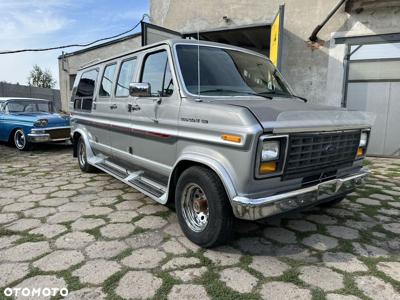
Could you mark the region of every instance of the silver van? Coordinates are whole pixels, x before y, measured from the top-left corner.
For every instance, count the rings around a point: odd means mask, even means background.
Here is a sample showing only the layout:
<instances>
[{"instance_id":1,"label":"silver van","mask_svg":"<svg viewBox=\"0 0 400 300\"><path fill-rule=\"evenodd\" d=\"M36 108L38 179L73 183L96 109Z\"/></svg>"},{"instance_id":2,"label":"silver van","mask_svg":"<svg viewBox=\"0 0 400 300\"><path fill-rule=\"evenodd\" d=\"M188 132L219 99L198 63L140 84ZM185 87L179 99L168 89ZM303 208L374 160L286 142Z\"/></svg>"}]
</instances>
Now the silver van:
<instances>
[{"instance_id":1,"label":"silver van","mask_svg":"<svg viewBox=\"0 0 400 300\"><path fill-rule=\"evenodd\" d=\"M341 108L309 104L302 98L296 96L278 71L264 55L228 45L190 40L167 40L115 57L85 66L77 75L71 100L71 133L76 157L82 171L90 172L97 168L106 172L162 204L174 203L181 228L188 238L199 245L209 247L226 242L232 238L234 218L255 220L297 209L322 204L332 205L340 201L369 175L363 167L373 117L365 113L345 110Z\"/></svg>"}]
</instances>

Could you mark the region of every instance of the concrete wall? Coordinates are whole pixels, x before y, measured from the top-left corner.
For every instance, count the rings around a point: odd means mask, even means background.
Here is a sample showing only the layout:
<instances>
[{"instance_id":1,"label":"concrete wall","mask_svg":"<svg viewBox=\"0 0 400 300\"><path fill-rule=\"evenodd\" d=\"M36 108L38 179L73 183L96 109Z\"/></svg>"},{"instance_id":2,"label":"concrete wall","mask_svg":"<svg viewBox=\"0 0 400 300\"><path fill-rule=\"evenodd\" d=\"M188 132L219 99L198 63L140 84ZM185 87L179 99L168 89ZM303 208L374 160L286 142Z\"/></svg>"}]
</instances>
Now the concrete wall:
<instances>
[{"instance_id":1,"label":"concrete wall","mask_svg":"<svg viewBox=\"0 0 400 300\"><path fill-rule=\"evenodd\" d=\"M63 59L59 58L59 78L61 99L63 110L68 110L68 106L71 96L71 91L70 87L74 84L70 80L70 74L76 74L79 68L83 65L95 60L101 60L130 51L141 46L141 36L137 36L131 38L125 39L115 43L99 48L95 48L88 51L82 52L72 55L66 54Z\"/></svg>"},{"instance_id":2,"label":"concrete wall","mask_svg":"<svg viewBox=\"0 0 400 300\"><path fill-rule=\"evenodd\" d=\"M43 99L52 100L54 107L57 111L61 109L60 91L56 89L44 88L14 84L0 82L0 97L17 97L38 98Z\"/></svg>"},{"instance_id":3,"label":"concrete wall","mask_svg":"<svg viewBox=\"0 0 400 300\"><path fill-rule=\"evenodd\" d=\"M151 21L158 25L182 32L190 32L207 30L216 28L247 25L263 22L271 22L278 11L279 5L285 3L285 15L283 53L283 73L297 94L305 97L314 102L336 105L341 103L344 70L343 61L345 50L345 46L337 46L332 40L332 33L341 32L357 33L362 35L377 32L400 32L399 9L391 9L380 8L376 10L367 10L360 14L347 14L342 7L319 34L319 38L325 41L322 46L316 49L310 47L307 40L313 30L327 15L333 7L337 4L338 0L267 0L221 0L217 1L205 0L150 0L150 7ZM221 17L226 16L232 20L228 25Z\"/></svg>"}]
</instances>

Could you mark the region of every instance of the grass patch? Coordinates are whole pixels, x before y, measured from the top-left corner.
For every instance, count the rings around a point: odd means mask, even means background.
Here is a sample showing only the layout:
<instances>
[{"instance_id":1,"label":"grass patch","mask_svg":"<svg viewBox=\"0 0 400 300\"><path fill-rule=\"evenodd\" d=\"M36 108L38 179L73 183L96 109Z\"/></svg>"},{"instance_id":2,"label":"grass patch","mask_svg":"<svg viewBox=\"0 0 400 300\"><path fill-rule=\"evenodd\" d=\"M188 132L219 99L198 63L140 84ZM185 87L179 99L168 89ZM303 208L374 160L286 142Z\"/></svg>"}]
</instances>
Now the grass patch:
<instances>
[{"instance_id":1,"label":"grass patch","mask_svg":"<svg viewBox=\"0 0 400 300\"><path fill-rule=\"evenodd\" d=\"M153 299L161 300L163 299L167 299L167 295L168 295L173 286L180 283L180 281L176 279L169 274L165 272L156 272L156 276L162 279L162 286L158 290L156 294Z\"/></svg>"},{"instance_id":2,"label":"grass patch","mask_svg":"<svg viewBox=\"0 0 400 300\"><path fill-rule=\"evenodd\" d=\"M325 295L324 291L321 291L323 290L316 288L318 289L313 289L311 290L312 296L312 300L324 300L326 299L326 295Z\"/></svg>"},{"instance_id":3,"label":"grass patch","mask_svg":"<svg viewBox=\"0 0 400 300\"><path fill-rule=\"evenodd\" d=\"M127 270L121 270L110 277L103 283L102 288L103 292L107 294L106 300L123 300L123 298L122 298L115 293L115 291L121 278L127 273Z\"/></svg>"}]
</instances>

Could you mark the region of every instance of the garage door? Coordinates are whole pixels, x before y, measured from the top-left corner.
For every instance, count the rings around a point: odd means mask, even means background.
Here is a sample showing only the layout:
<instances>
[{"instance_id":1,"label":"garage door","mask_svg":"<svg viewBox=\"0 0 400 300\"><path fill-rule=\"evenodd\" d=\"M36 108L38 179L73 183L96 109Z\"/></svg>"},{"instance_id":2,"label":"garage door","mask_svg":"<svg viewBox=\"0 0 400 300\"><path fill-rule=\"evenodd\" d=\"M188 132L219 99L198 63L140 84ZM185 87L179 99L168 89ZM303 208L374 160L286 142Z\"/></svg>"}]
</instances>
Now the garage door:
<instances>
[{"instance_id":1,"label":"garage door","mask_svg":"<svg viewBox=\"0 0 400 300\"><path fill-rule=\"evenodd\" d=\"M352 55L349 64L349 69L347 85L347 108L352 109L372 112L376 114L376 121L372 131L368 153L370 155L400 156L400 47L400 43L388 44L352 46Z\"/></svg>"}]
</instances>

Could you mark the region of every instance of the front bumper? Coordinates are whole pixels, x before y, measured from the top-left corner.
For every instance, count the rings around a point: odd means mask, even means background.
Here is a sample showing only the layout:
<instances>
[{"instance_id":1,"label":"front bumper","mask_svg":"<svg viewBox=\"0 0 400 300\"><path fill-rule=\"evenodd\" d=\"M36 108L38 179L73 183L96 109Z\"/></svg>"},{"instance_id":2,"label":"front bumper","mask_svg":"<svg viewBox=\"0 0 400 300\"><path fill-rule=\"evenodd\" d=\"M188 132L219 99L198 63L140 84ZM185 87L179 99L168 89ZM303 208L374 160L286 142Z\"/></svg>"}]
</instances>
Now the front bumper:
<instances>
[{"instance_id":1,"label":"front bumper","mask_svg":"<svg viewBox=\"0 0 400 300\"><path fill-rule=\"evenodd\" d=\"M237 196L233 198L232 205L235 216L241 219L251 220L255 220L275 215L303 207L312 206L339 195L344 195L354 190L356 186L360 185L369 174L368 170L362 169L357 173L343 178L339 178L320 183L315 185L288 192L270 196L263 198L258 198L254 199L245 197Z\"/></svg>"},{"instance_id":2,"label":"front bumper","mask_svg":"<svg viewBox=\"0 0 400 300\"><path fill-rule=\"evenodd\" d=\"M32 129L30 133L28 134L28 138L29 142L35 143L46 142L58 142L65 141L70 139L70 127L68 126L63 126L65 127L43 128L36 128Z\"/></svg>"}]
</instances>

